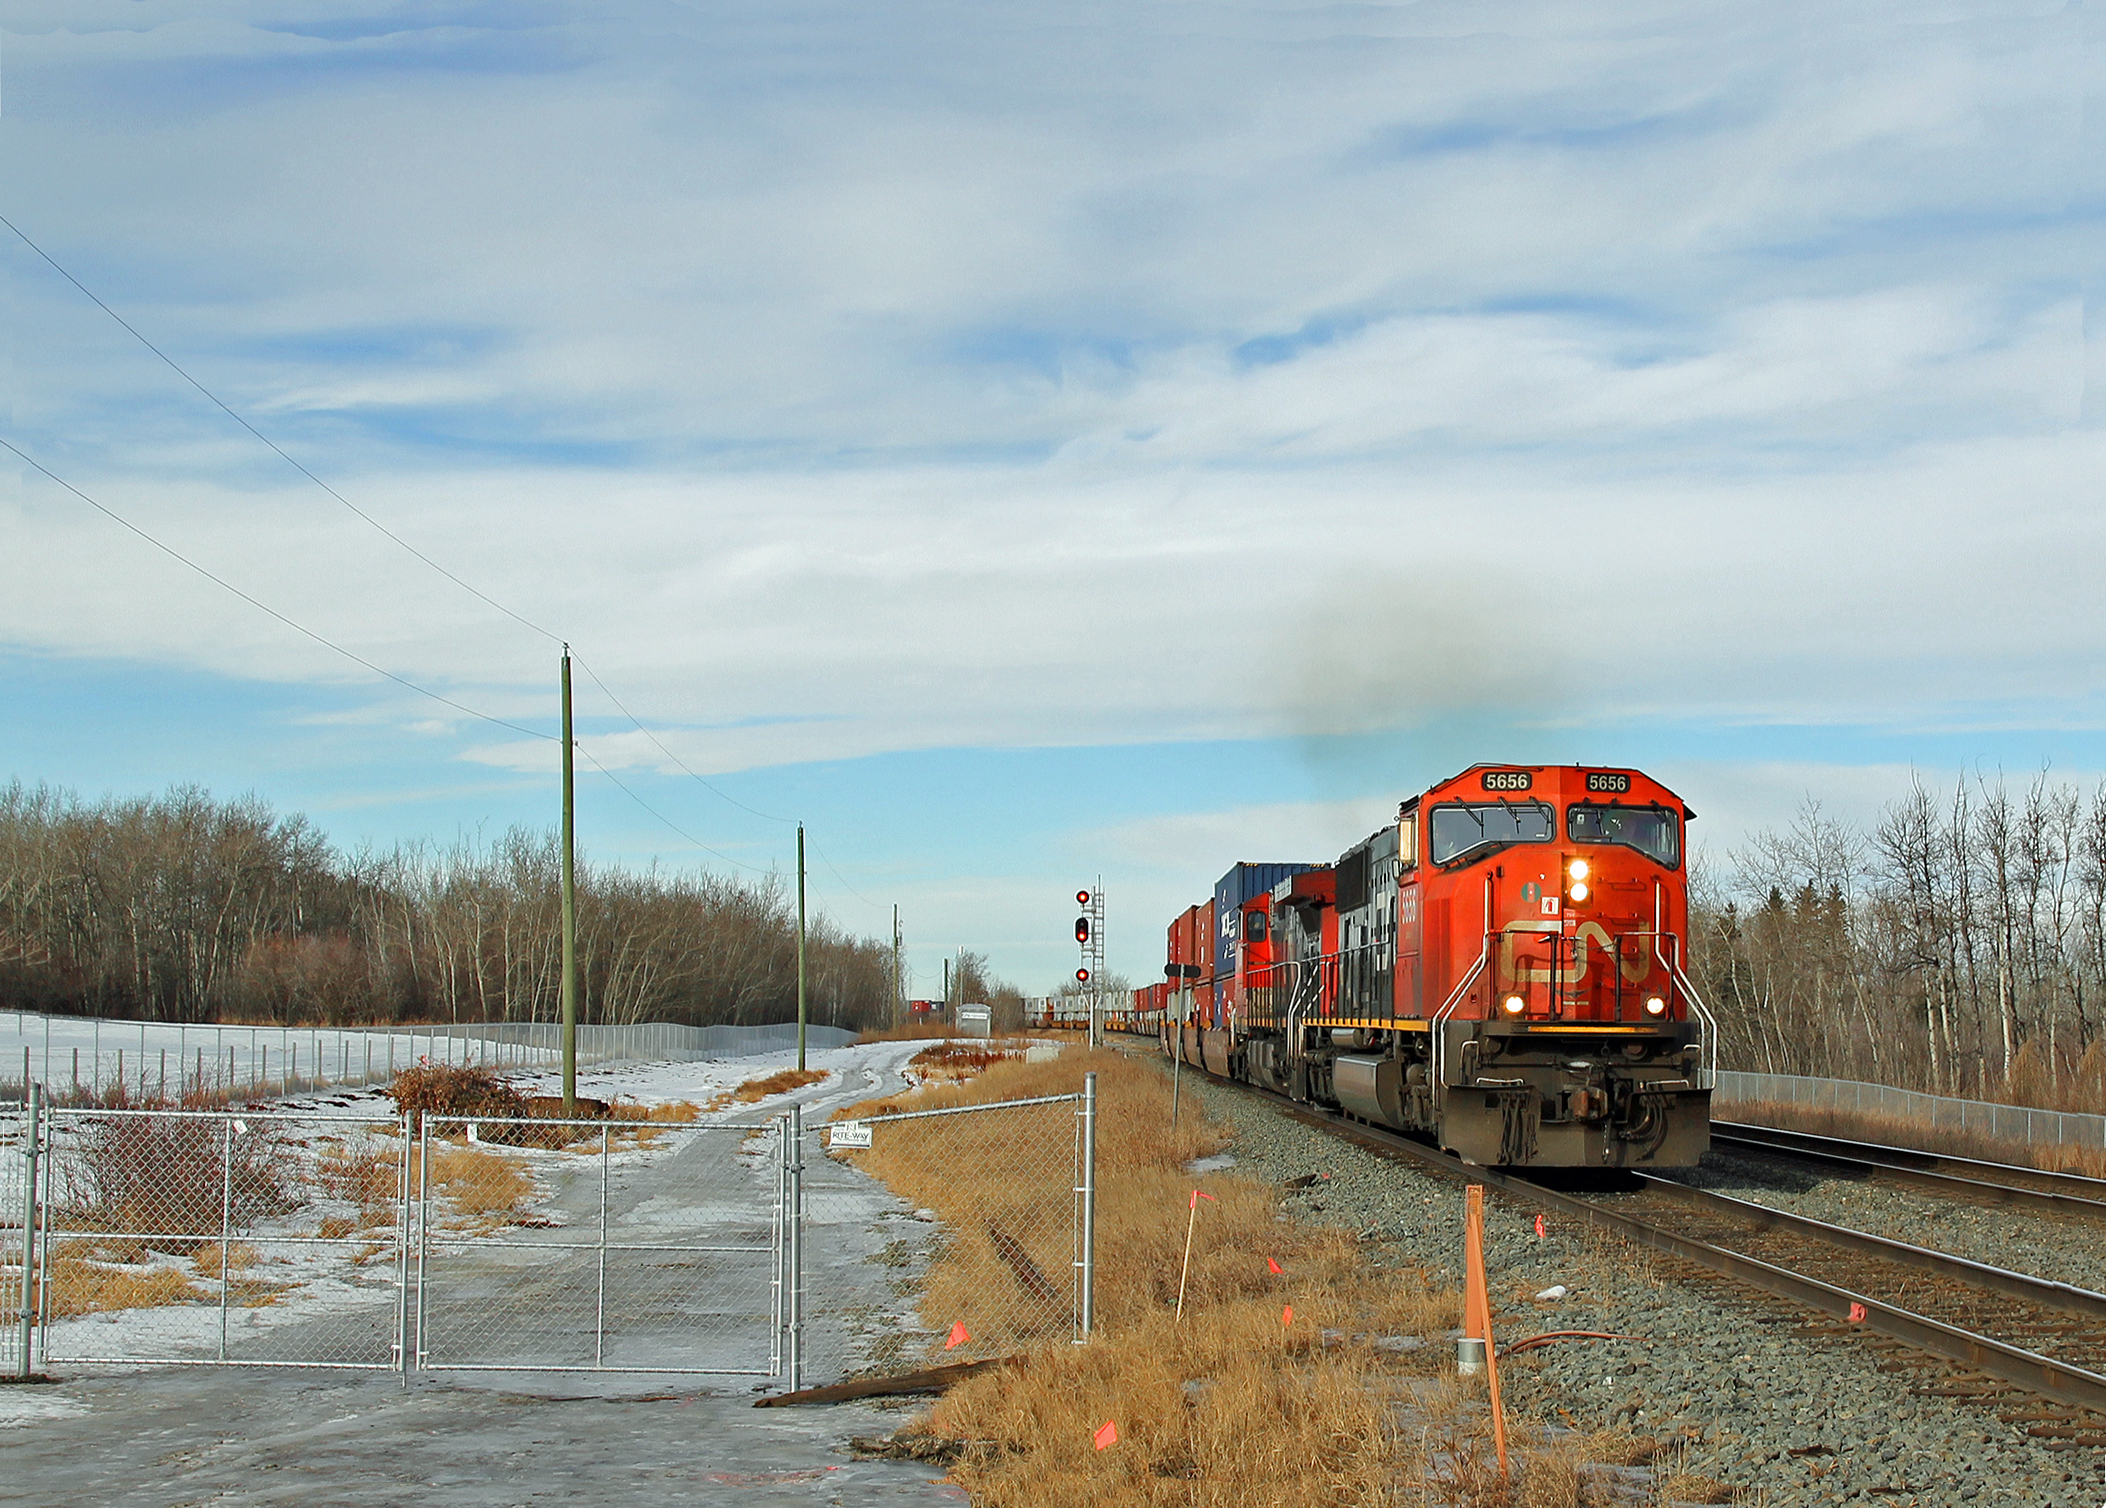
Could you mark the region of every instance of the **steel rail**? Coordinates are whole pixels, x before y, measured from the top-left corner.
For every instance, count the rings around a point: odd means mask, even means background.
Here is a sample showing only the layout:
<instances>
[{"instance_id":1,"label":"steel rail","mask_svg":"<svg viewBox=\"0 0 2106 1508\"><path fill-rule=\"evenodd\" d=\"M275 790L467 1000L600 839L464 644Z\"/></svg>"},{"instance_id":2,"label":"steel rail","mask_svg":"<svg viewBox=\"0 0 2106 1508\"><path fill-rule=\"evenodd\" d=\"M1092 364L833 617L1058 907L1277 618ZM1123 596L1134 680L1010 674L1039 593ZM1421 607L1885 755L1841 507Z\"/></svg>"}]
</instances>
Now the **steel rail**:
<instances>
[{"instance_id":1,"label":"steel rail","mask_svg":"<svg viewBox=\"0 0 2106 1508\"><path fill-rule=\"evenodd\" d=\"M1641 1173L1648 1192L1754 1224L1759 1228L1783 1231L1846 1250L1887 1260L2033 1303L2106 1320L2106 1294L1972 1261L1966 1258L1843 1227L1792 1212Z\"/></svg>"},{"instance_id":2,"label":"steel rail","mask_svg":"<svg viewBox=\"0 0 2106 1508\"><path fill-rule=\"evenodd\" d=\"M1900 1341L1920 1351L1961 1364L2041 1396L2106 1414L2106 1377L1951 1325L1868 1295L1856 1293L1528 1181L1471 1164L1387 1130L1291 1103L1284 1112L1330 1133L1406 1154L1462 1180L1481 1183L1616 1232L1634 1242L1691 1262L1759 1290Z\"/></svg>"},{"instance_id":3,"label":"steel rail","mask_svg":"<svg viewBox=\"0 0 2106 1508\"><path fill-rule=\"evenodd\" d=\"M2106 1182L2076 1175L2048 1172L1800 1133L1715 1122L1711 1138L1713 1146L1740 1152L1756 1152L1845 1169L1945 1194L2043 1212L2106 1220ZM2028 1187L2016 1179L2035 1179L2049 1184L2051 1188Z\"/></svg>"}]
</instances>

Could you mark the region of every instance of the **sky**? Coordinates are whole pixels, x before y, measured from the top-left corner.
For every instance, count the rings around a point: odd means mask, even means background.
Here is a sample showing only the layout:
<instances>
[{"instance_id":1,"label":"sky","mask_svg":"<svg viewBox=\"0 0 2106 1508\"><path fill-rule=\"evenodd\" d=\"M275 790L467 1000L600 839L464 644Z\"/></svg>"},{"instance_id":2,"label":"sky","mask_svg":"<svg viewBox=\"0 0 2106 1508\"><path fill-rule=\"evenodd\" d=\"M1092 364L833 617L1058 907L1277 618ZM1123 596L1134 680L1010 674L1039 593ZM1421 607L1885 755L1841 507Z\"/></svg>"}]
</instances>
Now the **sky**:
<instances>
[{"instance_id":1,"label":"sky","mask_svg":"<svg viewBox=\"0 0 2106 1508\"><path fill-rule=\"evenodd\" d=\"M1233 861L1328 860L1431 783L1476 760L1625 764L1664 778L1700 813L1691 839L1719 859L1809 801L1863 823L1917 778L2106 771L2103 130L2099 7L1980 3L1017 4L8 0L0 24L1 371L0 548L0 776L126 796L185 782L307 813L347 850L554 822L559 645L577 654L580 846L596 862L786 874L807 821L813 903L849 930L887 937L897 904L920 994L961 945L1033 993L1073 970L1073 891L1103 883L1111 968L1154 978L1165 923Z\"/></svg>"}]
</instances>

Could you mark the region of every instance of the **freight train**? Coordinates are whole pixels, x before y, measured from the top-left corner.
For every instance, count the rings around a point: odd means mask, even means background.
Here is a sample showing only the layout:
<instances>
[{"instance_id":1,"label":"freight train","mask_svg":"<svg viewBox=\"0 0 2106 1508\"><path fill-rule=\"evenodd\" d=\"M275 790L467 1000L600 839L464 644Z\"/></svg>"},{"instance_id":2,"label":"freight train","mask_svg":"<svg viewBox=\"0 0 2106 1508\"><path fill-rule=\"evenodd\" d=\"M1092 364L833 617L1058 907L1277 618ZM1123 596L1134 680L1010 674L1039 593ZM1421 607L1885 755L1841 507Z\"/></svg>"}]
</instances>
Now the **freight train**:
<instances>
[{"instance_id":1,"label":"freight train","mask_svg":"<svg viewBox=\"0 0 2106 1508\"><path fill-rule=\"evenodd\" d=\"M1402 802L1394 819L1329 864L1238 864L1169 926L1164 980L1114 1001L1109 1027L1153 1035L1193 1067L1424 1137L1480 1166L1691 1167L1707 1149L1716 1024L1685 972L1688 919L1684 833L1695 814L1665 786L1634 769L1481 764Z\"/></svg>"}]
</instances>

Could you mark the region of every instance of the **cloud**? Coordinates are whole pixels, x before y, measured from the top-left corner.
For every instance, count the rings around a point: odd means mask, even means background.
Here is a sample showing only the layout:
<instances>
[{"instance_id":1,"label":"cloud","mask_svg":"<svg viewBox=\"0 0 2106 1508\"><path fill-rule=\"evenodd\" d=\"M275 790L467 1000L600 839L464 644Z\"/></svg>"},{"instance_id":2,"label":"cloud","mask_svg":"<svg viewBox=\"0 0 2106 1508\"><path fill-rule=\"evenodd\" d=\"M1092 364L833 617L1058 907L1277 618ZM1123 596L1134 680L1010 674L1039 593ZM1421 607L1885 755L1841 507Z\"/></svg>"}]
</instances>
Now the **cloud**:
<instances>
[{"instance_id":1,"label":"cloud","mask_svg":"<svg viewBox=\"0 0 2106 1508\"><path fill-rule=\"evenodd\" d=\"M0 135L19 171L9 212L211 386L417 546L576 643L682 759L710 772L912 749L1359 734L1446 716L1510 730L1676 715L1752 720L1967 716L1994 697L2089 717L2106 625L2083 576L2098 547L2099 430L2083 418L2081 88L2070 16L1576 5L1352 7L729 7L701 21L674 4L337 8L233 2L206 16L130 1L17 10ZM18 245L0 267L16 309L13 438L193 557L364 657L504 719L550 723L555 646L492 614L298 481ZM41 653L125 657L263 680L355 684L364 673L201 583L30 477L0 495L11 540L0 639ZM549 754L380 686L374 716L454 728L469 763L540 770ZM616 770L668 765L586 687L589 746Z\"/></svg>"}]
</instances>

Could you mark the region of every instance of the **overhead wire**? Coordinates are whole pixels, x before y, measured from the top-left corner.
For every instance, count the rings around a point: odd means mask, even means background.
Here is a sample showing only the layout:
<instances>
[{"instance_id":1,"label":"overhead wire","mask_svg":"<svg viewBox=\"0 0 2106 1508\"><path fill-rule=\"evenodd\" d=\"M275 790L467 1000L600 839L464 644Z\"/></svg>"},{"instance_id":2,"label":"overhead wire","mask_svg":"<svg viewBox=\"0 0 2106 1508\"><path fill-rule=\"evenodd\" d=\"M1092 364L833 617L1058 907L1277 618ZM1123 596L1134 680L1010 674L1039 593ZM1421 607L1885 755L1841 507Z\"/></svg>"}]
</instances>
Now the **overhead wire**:
<instances>
[{"instance_id":1,"label":"overhead wire","mask_svg":"<svg viewBox=\"0 0 2106 1508\"><path fill-rule=\"evenodd\" d=\"M9 219L0 214L2 223L36 254L186 382L240 426L339 503L424 564L496 610L534 632L558 643L562 638L485 593L420 550L337 491L215 394L97 295Z\"/></svg>"},{"instance_id":2,"label":"overhead wire","mask_svg":"<svg viewBox=\"0 0 2106 1508\"><path fill-rule=\"evenodd\" d=\"M572 658L615 705L655 747L692 779L725 801L762 819L793 826L796 819L786 818L761 811L730 795L690 768L651 731L619 698L573 649Z\"/></svg>"},{"instance_id":3,"label":"overhead wire","mask_svg":"<svg viewBox=\"0 0 2106 1508\"><path fill-rule=\"evenodd\" d=\"M420 562L498 612L555 643L565 643L561 636L512 609L413 545L326 482L238 412L118 312L5 215L0 215L2 224L57 273L213 405L342 506ZM1 437L0 444L55 482L167 554L291 628L385 678L471 716L537 738L560 742L559 738L475 710L372 663L307 628L191 560L78 489ZM724 801L761 819L789 825L795 820L766 812L730 795L687 765L633 712L584 659L571 650L571 658L644 736L685 774ZM766 874L696 839L641 798L579 743L578 747L596 767L658 821L696 847L747 871ZM848 892L875 909L884 909L857 892L822 851L821 858Z\"/></svg>"},{"instance_id":4,"label":"overhead wire","mask_svg":"<svg viewBox=\"0 0 2106 1508\"><path fill-rule=\"evenodd\" d=\"M618 777L585 746L581 740L574 745L581 754L636 804L668 828L699 849L749 872L764 875L773 872L740 861L694 837L662 814Z\"/></svg>"},{"instance_id":5,"label":"overhead wire","mask_svg":"<svg viewBox=\"0 0 2106 1508\"><path fill-rule=\"evenodd\" d=\"M828 869L848 892L866 905L881 912L887 909L884 905L870 900L848 882L827 854L814 842L809 845L819 856Z\"/></svg>"},{"instance_id":6,"label":"overhead wire","mask_svg":"<svg viewBox=\"0 0 2106 1508\"><path fill-rule=\"evenodd\" d=\"M560 738L481 711L410 680L371 661L284 614L179 551L59 475L3 436L0 445L56 484L158 550L282 624L377 675L450 708L489 723L532 737L560 743Z\"/></svg>"}]
</instances>

